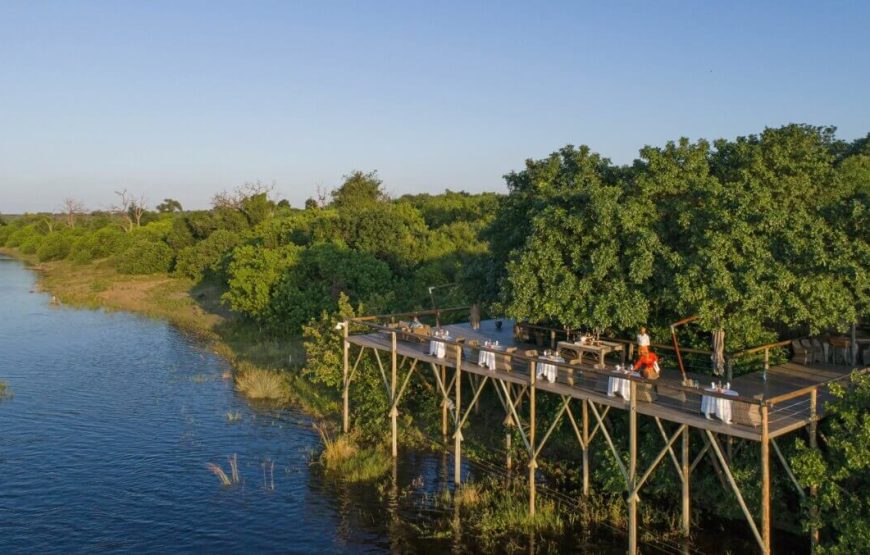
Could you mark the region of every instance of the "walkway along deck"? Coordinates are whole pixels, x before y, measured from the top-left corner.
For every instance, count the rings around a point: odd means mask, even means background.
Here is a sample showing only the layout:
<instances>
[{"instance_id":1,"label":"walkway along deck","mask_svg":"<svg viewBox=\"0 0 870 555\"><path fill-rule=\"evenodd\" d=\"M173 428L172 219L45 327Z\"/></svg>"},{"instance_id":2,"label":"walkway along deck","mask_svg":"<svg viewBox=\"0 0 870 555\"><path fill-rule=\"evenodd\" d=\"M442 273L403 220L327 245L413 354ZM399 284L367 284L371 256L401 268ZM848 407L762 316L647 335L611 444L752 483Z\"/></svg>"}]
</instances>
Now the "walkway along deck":
<instances>
[{"instance_id":1,"label":"walkway along deck","mask_svg":"<svg viewBox=\"0 0 870 555\"><path fill-rule=\"evenodd\" d=\"M344 322L343 429L350 430L350 386L366 349L375 355L390 405L393 456L397 455L397 420L400 400L413 374L426 378L423 369L429 365L442 407L441 432L446 439L452 421L454 448L454 482L460 485L462 430L487 383L491 383L506 414L508 466L512 464L510 457L511 428L517 430L529 458L529 511L534 515L536 503L535 471L540 453L552 433L567 418L581 447L583 494L589 494L589 444L598 435L603 437L625 480L628 503L629 553L637 553L637 504L642 487L663 460L670 458L682 484L682 530L687 537L690 531L690 474L707 454L721 479L732 490L762 553L771 553L770 474L770 447L802 498L806 494L797 482L775 439L799 429L808 428L810 446L816 449L816 424L823 415L824 402L830 398L827 387L830 383L847 379L852 368L822 364L809 366L789 363L767 368L767 350L752 350L765 353L765 381L760 371L733 379L731 388L741 393L737 397L683 386L680 381L664 377L654 382L619 374L630 383L630 401L607 395L607 379L613 375L614 365L607 363L603 369L577 360L554 364L558 370L555 384L537 378L535 346L515 342L512 321L498 330L492 322L483 322L480 330L473 330L468 323L442 326L450 331L443 359L428 354L430 337L402 330L393 322L410 314L360 318ZM733 438L760 443L761 491L761 517L759 526L729 468L730 452ZM664 445L647 470L637 468L637 415L654 418ZM608 425L608 413L615 409L629 412L629 461L626 467ZM701 395L726 398L733 403L734 423L730 424L706 418L700 411ZM555 418L539 440L535 398L541 393L560 396L562 404ZM704 445L693 461L689 459L690 429L699 431ZM477 364L479 352L493 352L497 362L494 371ZM462 373L466 373L473 388L470 402L462 403ZM457 309L419 312L412 315L439 317L467 309ZM501 350L483 347L485 340L499 340ZM359 347L355 362L351 364L351 344ZM560 330L547 330L553 345ZM678 425L668 434L664 422ZM709 376L693 375L702 385ZM409 368L401 380L398 374L401 367ZM631 356L631 349L624 349L621 357ZM389 361L382 360L381 353L389 353ZM579 415L571 409L579 404ZM526 422L520 415L527 411ZM726 437L724 448L720 436ZM528 411L521 410L525 401Z\"/></svg>"}]
</instances>

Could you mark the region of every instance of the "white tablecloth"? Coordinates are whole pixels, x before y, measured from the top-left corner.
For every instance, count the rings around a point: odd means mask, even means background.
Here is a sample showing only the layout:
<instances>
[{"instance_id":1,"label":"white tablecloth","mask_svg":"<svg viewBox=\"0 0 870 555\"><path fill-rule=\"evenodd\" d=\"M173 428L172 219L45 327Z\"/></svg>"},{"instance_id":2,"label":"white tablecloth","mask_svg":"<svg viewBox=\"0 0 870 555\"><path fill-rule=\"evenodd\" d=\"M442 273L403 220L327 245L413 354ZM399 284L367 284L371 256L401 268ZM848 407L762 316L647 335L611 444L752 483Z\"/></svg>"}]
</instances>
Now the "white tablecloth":
<instances>
[{"instance_id":1,"label":"white tablecloth","mask_svg":"<svg viewBox=\"0 0 870 555\"><path fill-rule=\"evenodd\" d=\"M444 342L435 340L430 340L429 354L436 356L438 358L444 358L446 355L446 345Z\"/></svg>"},{"instance_id":2,"label":"white tablecloth","mask_svg":"<svg viewBox=\"0 0 870 555\"><path fill-rule=\"evenodd\" d=\"M630 380L618 378L613 376L608 378L608 396L612 397L617 393L626 400L630 400ZM632 372L632 376L638 377L639 374Z\"/></svg>"},{"instance_id":3,"label":"white tablecloth","mask_svg":"<svg viewBox=\"0 0 870 555\"><path fill-rule=\"evenodd\" d=\"M732 410L732 401L722 398L702 395L701 406L701 411L708 420L714 415L727 424L731 424ZM726 390L721 393L732 396L737 396L738 392L731 390ZM705 388L705 391L713 391L709 388Z\"/></svg>"},{"instance_id":4,"label":"white tablecloth","mask_svg":"<svg viewBox=\"0 0 870 555\"><path fill-rule=\"evenodd\" d=\"M491 369L495 369L495 353L486 351L479 351L478 365Z\"/></svg>"},{"instance_id":5,"label":"white tablecloth","mask_svg":"<svg viewBox=\"0 0 870 555\"><path fill-rule=\"evenodd\" d=\"M565 363L564 359L561 357L556 357L548 359L541 358L537 365L537 378L545 377L550 383L554 383L556 381L558 369L552 362L556 362Z\"/></svg>"}]
</instances>

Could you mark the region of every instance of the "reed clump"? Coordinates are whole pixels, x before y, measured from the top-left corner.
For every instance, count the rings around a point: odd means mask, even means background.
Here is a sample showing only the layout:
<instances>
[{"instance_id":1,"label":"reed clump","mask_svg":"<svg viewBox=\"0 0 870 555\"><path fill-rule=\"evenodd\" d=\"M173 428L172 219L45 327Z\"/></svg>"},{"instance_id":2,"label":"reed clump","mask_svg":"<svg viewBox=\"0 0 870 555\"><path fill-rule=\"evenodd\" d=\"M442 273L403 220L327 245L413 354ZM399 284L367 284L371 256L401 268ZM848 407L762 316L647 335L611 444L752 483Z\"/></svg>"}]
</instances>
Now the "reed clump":
<instances>
[{"instance_id":1,"label":"reed clump","mask_svg":"<svg viewBox=\"0 0 870 555\"><path fill-rule=\"evenodd\" d=\"M0 400L4 399L8 399L13 396L11 390L6 382L0 381Z\"/></svg>"},{"instance_id":2,"label":"reed clump","mask_svg":"<svg viewBox=\"0 0 870 555\"><path fill-rule=\"evenodd\" d=\"M238 455L234 454L230 457L228 457L231 474L228 476L221 466L211 463L207 463L207 467L211 472L217 476L222 486L227 487L239 484L240 482L240 477L238 469L237 456Z\"/></svg>"},{"instance_id":3,"label":"reed clump","mask_svg":"<svg viewBox=\"0 0 870 555\"><path fill-rule=\"evenodd\" d=\"M227 421L231 423L234 423L239 421L242 419L242 415L240 411L228 411L226 414Z\"/></svg>"},{"instance_id":4,"label":"reed clump","mask_svg":"<svg viewBox=\"0 0 870 555\"><path fill-rule=\"evenodd\" d=\"M362 482L371 481L381 477L391 469L391 460L388 454L378 447L360 447L352 436L346 434L333 438L322 428L318 428L324 446L319 458L320 463L331 477L347 482Z\"/></svg>"},{"instance_id":5,"label":"reed clump","mask_svg":"<svg viewBox=\"0 0 870 555\"><path fill-rule=\"evenodd\" d=\"M240 362L237 366L235 388L251 400L286 401L289 397L289 390L286 377L279 371L260 368L245 362Z\"/></svg>"}]
</instances>

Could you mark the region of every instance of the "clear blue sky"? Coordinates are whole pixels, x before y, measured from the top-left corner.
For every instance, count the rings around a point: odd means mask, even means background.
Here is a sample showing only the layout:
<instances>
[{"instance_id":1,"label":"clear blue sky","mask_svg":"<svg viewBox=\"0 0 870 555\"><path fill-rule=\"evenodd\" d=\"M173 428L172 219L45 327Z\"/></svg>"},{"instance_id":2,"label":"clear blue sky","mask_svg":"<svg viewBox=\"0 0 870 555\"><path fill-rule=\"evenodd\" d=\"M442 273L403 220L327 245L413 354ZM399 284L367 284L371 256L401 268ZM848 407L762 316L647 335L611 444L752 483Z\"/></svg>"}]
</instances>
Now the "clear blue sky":
<instances>
[{"instance_id":1,"label":"clear blue sky","mask_svg":"<svg viewBox=\"0 0 870 555\"><path fill-rule=\"evenodd\" d=\"M733 137L792 122L837 125L840 138L853 139L870 132L870 2L688 2L589 3L355 2L9 1L0 2L0 213L55 209L67 195L82 198L91 209L110 205L115 188L145 193L152 204L173 196L189 208L206 207L212 193L250 181L276 182L279 194L298 206L319 186L331 188L354 169L379 171L390 194L444 189L505 190L501 175L566 144L586 144L618 163L629 163L644 144L660 145L669 139Z\"/></svg>"}]
</instances>

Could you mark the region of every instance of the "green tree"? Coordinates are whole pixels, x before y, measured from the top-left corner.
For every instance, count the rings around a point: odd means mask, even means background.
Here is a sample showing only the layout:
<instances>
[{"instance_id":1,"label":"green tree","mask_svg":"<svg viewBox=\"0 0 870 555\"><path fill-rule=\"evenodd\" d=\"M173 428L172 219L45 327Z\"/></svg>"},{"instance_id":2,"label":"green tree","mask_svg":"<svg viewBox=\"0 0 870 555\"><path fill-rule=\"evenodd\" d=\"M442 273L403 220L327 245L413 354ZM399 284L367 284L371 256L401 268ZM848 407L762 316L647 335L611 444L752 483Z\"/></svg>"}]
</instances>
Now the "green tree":
<instances>
[{"instance_id":1,"label":"green tree","mask_svg":"<svg viewBox=\"0 0 870 555\"><path fill-rule=\"evenodd\" d=\"M156 210L161 213L183 212L182 206L180 202L174 199L167 198L161 203L156 206Z\"/></svg>"},{"instance_id":2,"label":"green tree","mask_svg":"<svg viewBox=\"0 0 870 555\"><path fill-rule=\"evenodd\" d=\"M835 400L826 404L826 418L821 422L822 440L819 450L811 450L802 439L795 440L797 452L791 461L794 471L803 486L817 488L817 499L808 498L806 527L815 526L822 531L822 548L818 552L833 554L848 554L864 552L870 543L870 497L866 494L870 489L870 375L854 373L849 388L832 383L831 390ZM814 502L818 506L813 510Z\"/></svg>"},{"instance_id":3,"label":"green tree","mask_svg":"<svg viewBox=\"0 0 870 555\"><path fill-rule=\"evenodd\" d=\"M357 170L344 177L344 183L337 189L333 190L331 194L333 207L353 210L388 200L386 193L382 189L382 182L377 175L377 171L366 173Z\"/></svg>"}]
</instances>

